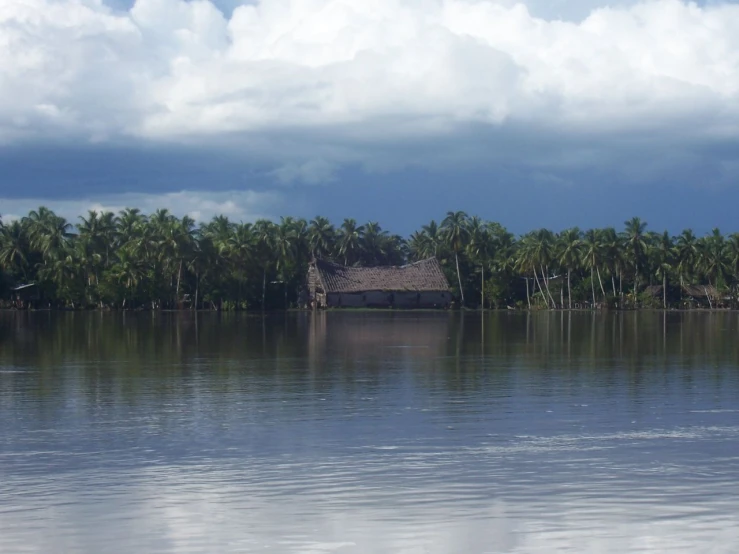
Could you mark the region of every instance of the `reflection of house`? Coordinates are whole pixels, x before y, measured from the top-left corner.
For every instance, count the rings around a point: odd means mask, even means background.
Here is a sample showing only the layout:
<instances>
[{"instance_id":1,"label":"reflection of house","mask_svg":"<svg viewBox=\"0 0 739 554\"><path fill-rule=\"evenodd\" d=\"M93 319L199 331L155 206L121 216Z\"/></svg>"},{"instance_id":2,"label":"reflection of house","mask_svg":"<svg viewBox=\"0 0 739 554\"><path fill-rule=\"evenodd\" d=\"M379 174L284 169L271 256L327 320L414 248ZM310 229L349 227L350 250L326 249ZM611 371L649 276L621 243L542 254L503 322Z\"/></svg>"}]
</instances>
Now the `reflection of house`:
<instances>
[{"instance_id":1,"label":"reflection of house","mask_svg":"<svg viewBox=\"0 0 739 554\"><path fill-rule=\"evenodd\" d=\"M447 307L452 300L448 282L438 261L434 257L404 266L362 267L348 267L321 260L315 260L310 265L308 275L308 285L311 299L317 307L377 307L422 308Z\"/></svg>"},{"instance_id":2,"label":"reflection of house","mask_svg":"<svg viewBox=\"0 0 739 554\"><path fill-rule=\"evenodd\" d=\"M384 364L389 359L405 358L435 360L448 355L455 348L461 321L448 312L419 313L397 310L393 313L363 312L354 312L347 310L326 311L318 311L308 316L310 358L316 367L329 368L328 360L339 358L365 364L372 360ZM430 366L425 364L421 366L425 372Z\"/></svg>"}]
</instances>

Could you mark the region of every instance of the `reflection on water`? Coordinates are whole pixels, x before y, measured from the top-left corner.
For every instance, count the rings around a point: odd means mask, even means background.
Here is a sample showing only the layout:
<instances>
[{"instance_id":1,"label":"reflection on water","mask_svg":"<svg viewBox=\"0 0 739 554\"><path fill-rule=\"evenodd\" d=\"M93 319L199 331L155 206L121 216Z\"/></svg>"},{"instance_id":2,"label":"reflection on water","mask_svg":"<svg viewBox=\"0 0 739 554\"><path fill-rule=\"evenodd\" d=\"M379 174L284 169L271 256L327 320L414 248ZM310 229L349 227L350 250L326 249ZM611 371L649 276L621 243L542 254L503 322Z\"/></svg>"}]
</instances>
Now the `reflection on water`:
<instances>
[{"instance_id":1,"label":"reflection on water","mask_svg":"<svg viewBox=\"0 0 739 554\"><path fill-rule=\"evenodd\" d=\"M381 552L733 552L739 535L739 340L739 315L732 313L519 314L391 313L276 314L265 318L232 314L0 313L0 552L201 552L358 553Z\"/></svg>"}]
</instances>

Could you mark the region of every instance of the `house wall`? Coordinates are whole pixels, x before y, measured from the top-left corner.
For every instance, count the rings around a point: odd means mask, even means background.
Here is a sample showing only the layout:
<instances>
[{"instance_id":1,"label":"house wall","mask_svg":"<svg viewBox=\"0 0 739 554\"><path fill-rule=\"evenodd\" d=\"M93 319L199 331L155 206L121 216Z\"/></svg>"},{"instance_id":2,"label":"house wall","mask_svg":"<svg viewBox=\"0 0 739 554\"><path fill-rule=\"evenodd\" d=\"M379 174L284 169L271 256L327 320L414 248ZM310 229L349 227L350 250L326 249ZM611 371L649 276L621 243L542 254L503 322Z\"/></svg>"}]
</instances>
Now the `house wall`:
<instances>
[{"instance_id":1,"label":"house wall","mask_svg":"<svg viewBox=\"0 0 739 554\"><path fill-rule=\"evenodd\" d=\"M385 307L408 308L446 308L452 300L451 293L442 291L420 292L396 292L392 293L380 291L369 291L362 293L327 293L326 298L326 306L331 307Z\"/></svg>"},{"instance_id":2,"label":"house wall","mask_svg":"<svg viewBox=\"0 0 739 554\"><path fill-rule=\"evenodd\" d=\"M321 288L320 285L320 281L318 277L318 272L315 267L315 266L311 264L308 269L307 277L307 281L308 289L312 297L316 295L317 290Z\"/></svg>"}]
</instances>

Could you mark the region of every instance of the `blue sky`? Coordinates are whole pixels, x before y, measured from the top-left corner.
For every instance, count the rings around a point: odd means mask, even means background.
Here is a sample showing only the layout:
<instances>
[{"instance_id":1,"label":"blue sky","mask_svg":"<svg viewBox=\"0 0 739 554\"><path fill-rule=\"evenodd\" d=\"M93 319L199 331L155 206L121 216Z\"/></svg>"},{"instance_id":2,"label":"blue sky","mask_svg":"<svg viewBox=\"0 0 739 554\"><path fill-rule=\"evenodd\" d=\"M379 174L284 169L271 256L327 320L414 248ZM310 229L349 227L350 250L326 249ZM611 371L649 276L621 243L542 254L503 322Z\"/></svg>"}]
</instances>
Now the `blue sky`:
<instances>
[{"instance_id":1,"label":"blue sky","mask_svg":"<svg viewBox=\"0 0 739 554\"><path fill-rule=\"evenodd\" d=\"M375 220L391 231L405 234L458 208L500 222L516 233L539 227L616 226L635 214L647 219L654 230L739 231L734 212L739 199L739 6L729 2L687 3L676 0L619 1L397 0L264 0L260 2L153 0L16 0L0 5L0 154L0 213L8 220L44 203L72 220L88 209L117 209L131 205L150 210L163 207L204 220L222 212L238 221L285 215Z\"/></svg>"}]
</instances>

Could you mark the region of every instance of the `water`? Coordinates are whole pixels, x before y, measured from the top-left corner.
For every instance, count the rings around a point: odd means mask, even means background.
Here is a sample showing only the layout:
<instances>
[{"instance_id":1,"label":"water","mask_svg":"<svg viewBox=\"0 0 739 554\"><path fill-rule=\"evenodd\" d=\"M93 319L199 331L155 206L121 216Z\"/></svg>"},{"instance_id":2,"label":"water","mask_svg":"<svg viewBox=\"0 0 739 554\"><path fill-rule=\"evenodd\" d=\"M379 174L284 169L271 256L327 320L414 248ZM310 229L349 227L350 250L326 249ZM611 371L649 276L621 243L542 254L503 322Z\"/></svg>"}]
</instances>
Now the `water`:
<instances>
[{"instance_id":1,"label":"water","mask_svg":"<svg viewBox=\"0 0 739 554\"><path fill-rule=\"evenodd\" d=\"M0 313L0 552L259 552L282 553L734 552L739 536L739 315L734 313L518 314L393 313L278 314L264 318L229 314Z\"/></svg>"}]
</instances>

